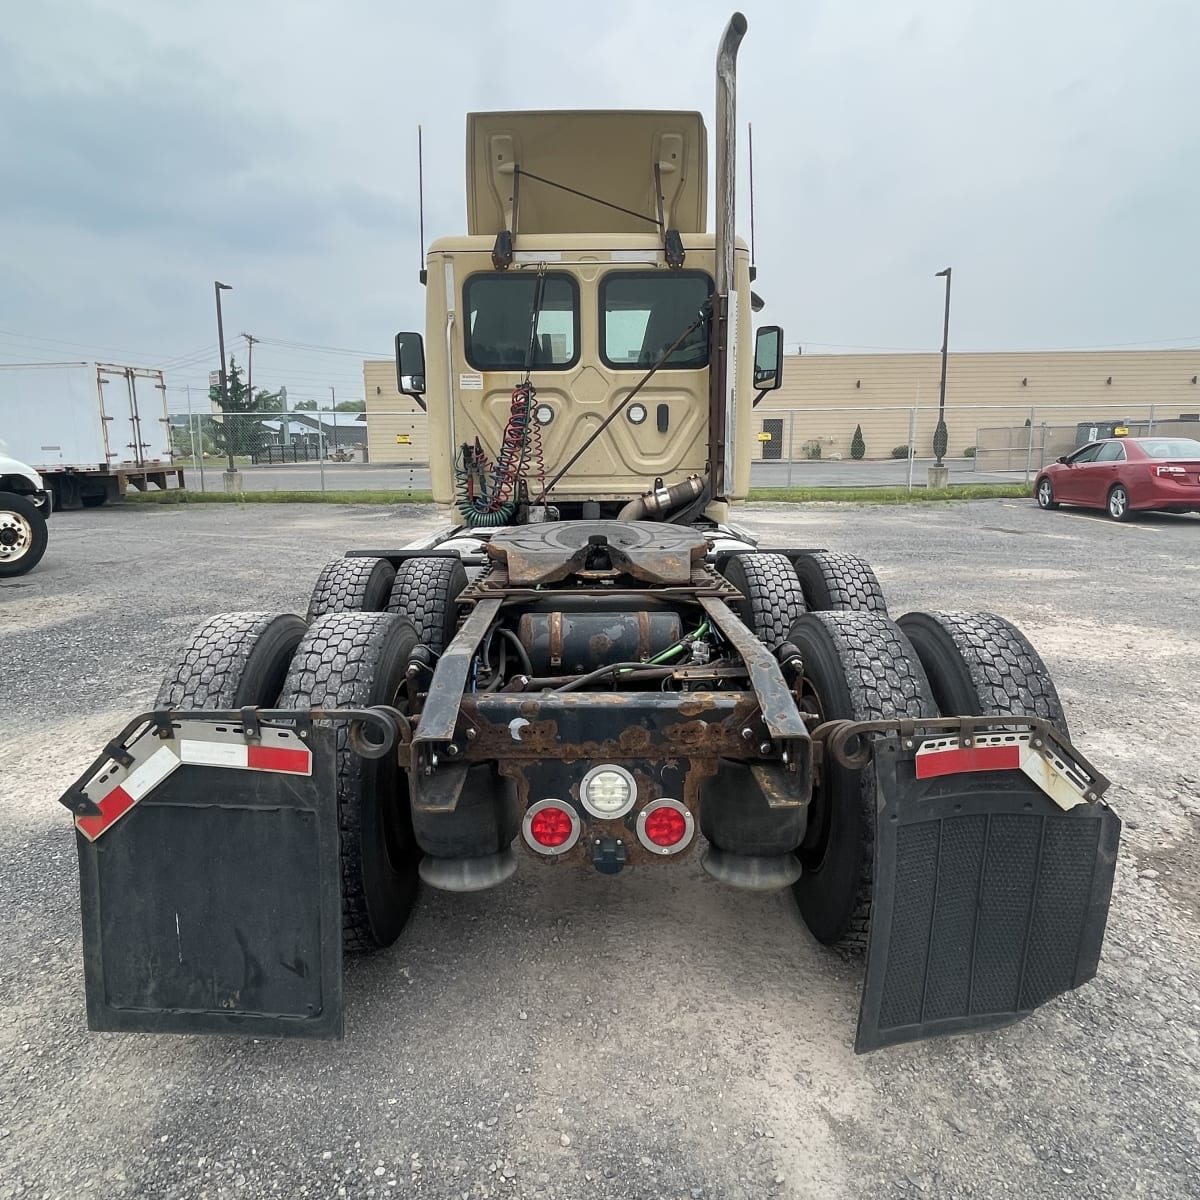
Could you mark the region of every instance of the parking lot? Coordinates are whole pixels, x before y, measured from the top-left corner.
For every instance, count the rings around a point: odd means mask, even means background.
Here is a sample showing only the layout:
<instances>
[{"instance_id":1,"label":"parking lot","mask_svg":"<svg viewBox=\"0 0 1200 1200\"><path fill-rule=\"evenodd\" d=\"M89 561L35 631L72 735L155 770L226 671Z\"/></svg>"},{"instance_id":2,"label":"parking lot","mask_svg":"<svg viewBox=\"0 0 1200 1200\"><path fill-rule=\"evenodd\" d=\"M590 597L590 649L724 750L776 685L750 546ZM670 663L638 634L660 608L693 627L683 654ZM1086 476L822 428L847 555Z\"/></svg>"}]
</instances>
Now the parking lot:
<instances>
[{"instance_id":1,"label":"parking lot","mask_svg":"<svg viewBox=\"0 0 1200 1200\"><path fill-rule=\"evenodd\" d=\"M310 1044L89 1034L83 1008L76 861L69 817L54 800L135 710L149 706L164 667L188 631L211 612L242 608L303 612L317 570L348 546L403 545L440 524L432 508L298 505L132 506L55 515L46 559L30 576L0 584L3 755L0 765L0 1196L619 1197L1186 1197L1200 1194L1200 861L1200 518L1156 516L1119 526L1094 513L1038 511L1030 500L919 506L754 505L736 517L767 545L822 546L868 557L882 580L894 616L914 608L994 609L1020 624L1054 672L1077 746L1115 781L1109 799L1126 822L1104 960L1097 980L1005 1031L852 1055L861 967L818 947L802 926L789 895L728 891L703 874L698 861L611 878L556 870L528 859L502 889L463 897L425 890L412 923L392 950L347 968L345 1042Z\"/></svg>"}]
</instances>

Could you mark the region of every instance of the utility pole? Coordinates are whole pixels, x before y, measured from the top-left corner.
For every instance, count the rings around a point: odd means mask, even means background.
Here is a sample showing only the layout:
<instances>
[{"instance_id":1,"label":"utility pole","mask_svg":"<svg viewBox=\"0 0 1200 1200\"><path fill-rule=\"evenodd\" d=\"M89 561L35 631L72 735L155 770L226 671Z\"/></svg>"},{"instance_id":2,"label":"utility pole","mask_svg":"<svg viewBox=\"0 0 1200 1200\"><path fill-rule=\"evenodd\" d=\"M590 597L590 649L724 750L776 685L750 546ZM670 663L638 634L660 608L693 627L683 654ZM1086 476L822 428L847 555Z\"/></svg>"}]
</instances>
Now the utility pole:
<instances>
[{"instance_id":1,"label":"utility pole","mask_svg":"<svg viewBox=\"0 0 1200 1200\"><path fill-rule=\"evenodd\" d=\"M221 290L232 290L232 286L214 281L220 358L220 389L223 414L222 420L225 431L228 455L228 465L226 475L226 490L233 491L238 490L234 483L236 473L231 436L232 428L228 423L228 395L227 368L223 332L221 297Z\"/></svg>"},{"instance_id":2,"label":"utility pole","mask_svg":"<svg viewBox=\"0 0 1200 1200\"><path fill-rule=\"evenodd\" d=\"M336 397L335 388L330 386L331 398L331 409L333 413L334 448L335 452L337 448L337 427L336 404Z\"/></svg>"},{"instance_id":3,"label":"utility pole","mask_svg":"<svg viewBox=\"0 0 1200 1200\"><path fill-rule=\"evenodd\" d=\"M247 393L250 399L251 406L253 407L252 364L252 358L253 346L260 340L244 332L240 335L247 341Z\"/></svg>"}]
</instances>

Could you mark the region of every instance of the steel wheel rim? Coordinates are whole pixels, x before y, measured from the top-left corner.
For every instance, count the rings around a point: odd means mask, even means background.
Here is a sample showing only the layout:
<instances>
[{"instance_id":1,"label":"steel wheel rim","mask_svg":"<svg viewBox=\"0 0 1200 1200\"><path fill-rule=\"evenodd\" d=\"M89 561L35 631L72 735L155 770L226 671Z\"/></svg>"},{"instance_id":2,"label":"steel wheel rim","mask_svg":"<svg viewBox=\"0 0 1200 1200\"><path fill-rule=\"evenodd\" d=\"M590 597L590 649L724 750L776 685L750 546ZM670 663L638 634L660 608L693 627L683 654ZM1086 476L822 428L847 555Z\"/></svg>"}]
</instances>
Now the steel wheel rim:
<instances>
[{"instance_id":1,"label":"steel wheel rim","mask_svg":"<svg viewBox=\"0 0 1200 1200\"><path fill-rule=\"evenodd\" d=\"M29 522L19 513L5 510L0 512L0 562L9 563L19 561L29 550L33 541L33 530Z\"/></svg>"},{"instance_id":2,"label":"steel wheel rim","mask_svg":"<svg viewBox=\"0 0 1200 1200\"><path fill-rule=\"evenodd\" d=\"M1051 496L1051 487L1049 481L1044 479L1039 485L1038 490L1038 500L1040 505L1044 507L1049 504Z\"/></svg>"},{"instance_id":3,"label":"steel wheel rim","mask_svg":"<svg viewBox=\"0 0 1200 1200\"><path fill-rule=\"evenodd\" d=\"M1110 494L1109 501L1109 511L1115 517L1123 516L1127 506L1127 497L1123 488L1117 488Z\"/></svg>"}]
</instances>

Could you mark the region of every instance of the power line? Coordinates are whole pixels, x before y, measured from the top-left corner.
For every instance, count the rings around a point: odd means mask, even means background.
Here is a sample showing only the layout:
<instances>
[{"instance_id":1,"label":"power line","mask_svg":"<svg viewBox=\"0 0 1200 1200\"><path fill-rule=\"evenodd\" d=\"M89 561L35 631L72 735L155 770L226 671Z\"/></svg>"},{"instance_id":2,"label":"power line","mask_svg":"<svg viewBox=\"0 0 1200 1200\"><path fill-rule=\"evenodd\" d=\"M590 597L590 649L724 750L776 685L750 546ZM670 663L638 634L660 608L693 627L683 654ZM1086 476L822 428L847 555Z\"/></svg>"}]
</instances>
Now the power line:
<instances>
[{"instance_id":1,"label":"power line","mask_svg":"<svg viewBox=\"0 0 1200 1200\"><path fill-rule=\"evenodd\" d=\"M263 337L258 339L263 345L271 345L310 352L334 353L368 358L389 357L387 353L376 351L366 351L346 348L296 342L273 338Z\"/></svg>"}]
</instances>

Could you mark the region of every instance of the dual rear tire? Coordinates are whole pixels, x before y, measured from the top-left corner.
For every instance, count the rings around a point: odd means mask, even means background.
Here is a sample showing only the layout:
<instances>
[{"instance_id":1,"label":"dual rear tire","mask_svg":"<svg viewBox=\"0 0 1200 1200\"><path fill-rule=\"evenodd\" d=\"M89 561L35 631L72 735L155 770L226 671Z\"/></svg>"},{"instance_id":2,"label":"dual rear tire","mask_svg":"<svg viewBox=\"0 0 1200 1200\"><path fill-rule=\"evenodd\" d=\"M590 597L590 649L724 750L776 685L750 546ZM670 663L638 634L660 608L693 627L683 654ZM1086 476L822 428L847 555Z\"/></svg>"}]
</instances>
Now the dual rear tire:
<instances>
[{"instance_id":1,"label":"dual rear tire","mask_svg":"<svg viewBox=\"0 0 1200 1200\"><path fill-rule=\"evenodd\" d=\"M1046 665L1025 637L1007 621L994 615L951 612L911 613L894 622L877 613L844 611L806 614L793 625L789 639L798 648L804 665L798 686L800 707L825 721L837 719L863 721L944 716L1029 716L1043 718L1067 735L1066 717ZM815 786L805 837L798 851L804 872L792 890L808 928L818 940L855 954L864 951L869 937L878 788L872 763L852 770L827 757Z\"/></svg>"},{"instance_id":2,"label":"dual rear tire","mask_svg":"<svg viewBox=\"0 0 1200 1200\"><path fill-rule=\"evenodd\" d=\"M209 619L196 630L163 680L156 699L156 709L220 711L248 706L305 709L328 707L404 706L408 664L419 635L403 616L379 612L344 611L319 615L311 625L295 615L262 613L222 614ZM348 724L335 725L337 807L340 839L343 947L347 953L362 953L392 945L403 929L417 896L419 854L413 835L406 777L393 756L368 760L350 750Z\"/></svg>"}]
</instances>

